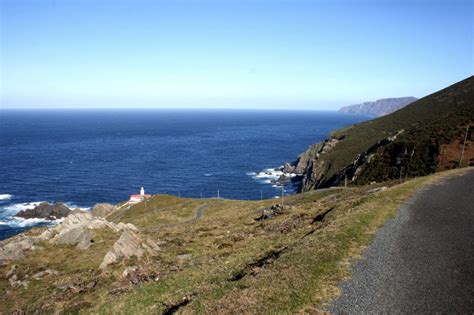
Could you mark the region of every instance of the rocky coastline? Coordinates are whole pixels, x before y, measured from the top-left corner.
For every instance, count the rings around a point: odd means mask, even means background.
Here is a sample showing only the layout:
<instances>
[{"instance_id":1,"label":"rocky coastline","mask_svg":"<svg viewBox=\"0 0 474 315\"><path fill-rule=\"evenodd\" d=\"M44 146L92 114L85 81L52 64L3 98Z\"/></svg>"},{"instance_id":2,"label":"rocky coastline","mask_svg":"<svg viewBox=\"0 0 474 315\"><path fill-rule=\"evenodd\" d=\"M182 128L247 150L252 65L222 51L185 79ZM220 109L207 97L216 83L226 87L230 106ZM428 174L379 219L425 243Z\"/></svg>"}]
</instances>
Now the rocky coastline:
<instances>
[{"instance_id":1,"label":"rocky coastline","mask_svg":"<svg viewBox=\"0 0 474 315\"><path fill-rule=\"evenodd\" d=\"M14 216L26 219L31 219L38 218L45 219L50 221L66 217L73 211L63 203L57 203L51 204L44 202L31 209L22 210Z\"/></svg>"},{"instance_id":2,"label":"rocky coastline","mask_svg":"<svg viewBox=\"0 0 474 315\"><path fill-rule=\"evenodd\" d=\"M100 215L109 214L117 208L113 205L105 204L97 204L92 212L84 211L77 209L69 211L68 215L63 217L63 221L54 226L45 229L40 233L22 233L0 242L0 266L7 265L17 260L25 257L34 251L43 250L42 244L49 244L55 246L74 245L78 251L93 250L95 235L106 229L118 235L117 240L103 258L98 270L104 270L110 265L132 257L139 259L145 254L153 255L159 250L159 246L153 241L141 235L139 229L130 223L113 223ZM54 216L50 213L60 214L64 204L44 205L33 211L26 214L31 215L35 213L46 218ZM28 282L15 278L13 270L8 276L12 286L27 286ZM60 212L52 212L54 208Z\"/></svg>"}]
</instances>

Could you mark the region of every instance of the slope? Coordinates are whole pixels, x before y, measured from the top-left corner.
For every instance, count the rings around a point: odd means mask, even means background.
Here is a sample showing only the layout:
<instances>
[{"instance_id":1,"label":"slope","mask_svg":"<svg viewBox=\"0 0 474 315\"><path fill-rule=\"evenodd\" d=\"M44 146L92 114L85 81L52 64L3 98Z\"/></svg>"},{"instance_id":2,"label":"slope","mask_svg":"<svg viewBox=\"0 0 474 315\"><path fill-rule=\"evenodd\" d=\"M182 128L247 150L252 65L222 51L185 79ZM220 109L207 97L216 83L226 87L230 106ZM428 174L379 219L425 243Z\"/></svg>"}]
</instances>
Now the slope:
<instances>
[{"instance_id":1,"label":"slope","mask_svg":"<svg viewBox=\"0 0 474 315\"><path fill-rule=\"evenodd\" d=\"M345 180L358 184L409 176L425 175L439 170L457 167L457 161L443 161L443 156L460 157L463 141L466 136L466 127L474 124L474 77L473 76L412 103L394 113L369 121L332 132L330 139L312 147L295 161L287 171L298 170L302 178L301 191L341 184ZM467 147L464 158L465 164L473 163L474 149L472 127L466 138Z\"/></svg>"}]
</instances>

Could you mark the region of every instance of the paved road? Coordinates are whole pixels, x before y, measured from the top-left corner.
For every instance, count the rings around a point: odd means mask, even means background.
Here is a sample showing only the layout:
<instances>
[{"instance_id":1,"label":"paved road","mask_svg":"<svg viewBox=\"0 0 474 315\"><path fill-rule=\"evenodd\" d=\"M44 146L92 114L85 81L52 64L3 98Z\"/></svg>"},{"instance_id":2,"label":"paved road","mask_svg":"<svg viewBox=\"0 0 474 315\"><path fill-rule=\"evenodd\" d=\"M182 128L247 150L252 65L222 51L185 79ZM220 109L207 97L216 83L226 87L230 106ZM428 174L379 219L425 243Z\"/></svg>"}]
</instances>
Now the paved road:
<instances>
[{"instance_id":1,"label":"paved road","mask_svg":"<svg viewBox=\"0 0 474 315\"><path fill-rule=\"evenodd\" d=\"M329 306L328 310L333 313L406 313L410 314L443 313L474 314L474 170L465 175L453 177L441 184L434 185L418 192L414 198L405 206L401 208L397 217L389 221L376 235L374 241L364 253L364 258L354 266L351 280L341 284L342 295Z\"/></svg>"}]
</instances>

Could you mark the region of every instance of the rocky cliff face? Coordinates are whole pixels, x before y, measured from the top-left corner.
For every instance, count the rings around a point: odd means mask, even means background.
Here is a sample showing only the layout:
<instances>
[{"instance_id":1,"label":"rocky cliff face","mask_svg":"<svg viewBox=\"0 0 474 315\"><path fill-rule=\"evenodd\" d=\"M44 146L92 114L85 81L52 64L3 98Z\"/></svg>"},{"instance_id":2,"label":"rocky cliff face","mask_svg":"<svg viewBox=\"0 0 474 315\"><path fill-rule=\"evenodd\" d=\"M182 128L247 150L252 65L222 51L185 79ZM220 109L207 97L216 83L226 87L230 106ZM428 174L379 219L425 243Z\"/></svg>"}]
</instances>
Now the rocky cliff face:
<instances>
[{"instance_id":1,"label":"rocky cliff face","mask_svg":"<svg viewBox=\"0 0 474 315\"><path fill-rule=\"evenodd\" d=\"M331 137L320 143L313 145L299 156L295 162L285 164L282 171L295 174L301 179L299 191L303 192L309 190L346 184L361 184L426 175L441 170L458 167L460 162L462 166L474 165L474 77L470 77L451 86L417 101L392 114L360 124L348 127L334 132Z\"/></svg>"},{"instance_id":2,"label":"rocky cliff face","mask_svg":"<svg viewBox=\"0 0 474 315\"><path fill-rule=\"evenodd\" d=\"M370 102L366 102L359 104L351 105L342 107L338 112L344 113L359 114L371 116L378 117L389 114L417 100L417 98L413 97L403 97L399 98L393 98L381 99L376 101Z\"/></svg>"}]
</instances>

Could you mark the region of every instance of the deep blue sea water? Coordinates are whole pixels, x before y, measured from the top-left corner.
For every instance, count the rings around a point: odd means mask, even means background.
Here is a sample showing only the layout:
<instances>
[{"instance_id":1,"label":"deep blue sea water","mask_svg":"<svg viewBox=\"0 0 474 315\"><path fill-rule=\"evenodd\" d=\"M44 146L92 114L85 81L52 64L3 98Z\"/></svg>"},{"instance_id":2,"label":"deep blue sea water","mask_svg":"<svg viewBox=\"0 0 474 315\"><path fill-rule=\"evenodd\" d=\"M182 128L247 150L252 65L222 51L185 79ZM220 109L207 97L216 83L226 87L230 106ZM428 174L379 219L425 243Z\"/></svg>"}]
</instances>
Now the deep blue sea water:
<instances>
[{"instance_id":1,"label":"deep blue sea water","mask_svg":"<svg viewBox=\"0 0 474 315\"><path fill-rule=\"evenodd\" d=\"M142 185L149 194L164 193L192 197L214 197L220 190L220 196L225 198L246 199L272 198L280 194L280 190L263 179L254 178L251 173L281 165L286 161L292 161L310 145L324 139L331 130L361 121L364 117L344 115L335 112L299 111L164 110L58 110L28 111L0 110L0 239L13 235L35 224L41 224L40 220L19 220L12 217L17 211L33 206L32 202L65 202L72 207L90 208L97 202L115 203L128 199L129 195L138 192ZM287 193L293 193L292 186L286 186Z\"/></svg>"}]
</instances>

